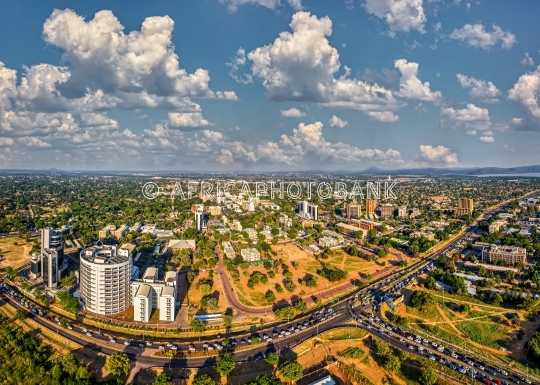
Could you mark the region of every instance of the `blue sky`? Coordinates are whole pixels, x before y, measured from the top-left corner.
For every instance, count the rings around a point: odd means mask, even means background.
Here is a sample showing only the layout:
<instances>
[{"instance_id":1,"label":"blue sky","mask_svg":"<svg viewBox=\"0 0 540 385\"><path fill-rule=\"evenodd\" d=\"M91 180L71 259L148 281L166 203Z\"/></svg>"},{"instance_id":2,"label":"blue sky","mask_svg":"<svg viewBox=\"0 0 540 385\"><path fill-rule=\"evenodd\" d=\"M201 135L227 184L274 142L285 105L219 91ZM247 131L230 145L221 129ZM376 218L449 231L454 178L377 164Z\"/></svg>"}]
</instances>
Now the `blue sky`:
<instances>
[{"instance_id":1,"label":"blue sky","mask_svg":"<svg viewBox=\"0 0 540 385\"><path fill-rule=\"evenodd\" d=\"M192 170L268 170L343 169L430 167L507 166L539 164L540 94L540 58L536 15L540 14L539 2L431 0L188 0L180 1L131 1L128 8L123 2L5 1L0 16L0 168L16 168Z\"/></svg>"}]
</instances>

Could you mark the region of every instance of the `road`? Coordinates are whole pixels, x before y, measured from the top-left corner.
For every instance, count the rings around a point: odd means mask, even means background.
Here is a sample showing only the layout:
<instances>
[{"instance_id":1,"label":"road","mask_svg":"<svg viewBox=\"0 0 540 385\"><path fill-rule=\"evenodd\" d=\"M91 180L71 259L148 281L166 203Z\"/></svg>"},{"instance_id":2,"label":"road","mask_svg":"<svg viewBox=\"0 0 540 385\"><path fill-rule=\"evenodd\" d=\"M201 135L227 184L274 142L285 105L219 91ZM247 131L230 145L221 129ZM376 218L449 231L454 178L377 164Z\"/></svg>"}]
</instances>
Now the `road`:
<instances>
[{"instance_id":1,"label":"road","mask_svg":"<svg viewBox=\"0 0 540 385\"><path fill-rule=\"evenodd\" d=\"M349 306L349 300L353 301L356 294L352 293L343 298L337 303L331 307L334 311L335 315L311 325L305 329L280 338L276 338L272 341L255 345L251 348L239 349L234 351L237 361L247 361L251 360L260 353L264 354L270 351L277 351L281 352L283 348L289 348L323 331L346 325L352 319L359 320L363 315L355 314ZM211 366L215 365L215 357L171 358L151 357L159 348L159 342L154 342L153 346L137 347L138 343L143 341L133 341L131 346L126 346L118 343L114 346L121 346L133 362L140 367L159 366L169 366L173 368L200 367ZM89 337L85 336L81 325L75 325L73 330L66 329L32 312L28 312L28 316L44 327L93 351L105 353L110 355L116 351L108 341L109 336L98 337L93 335ZM434 261L440 254L448 252L456 244L466 238L471 231L475 231L478 227L472 226L467 231L448 244L445 248L416 264L393 274L385 280L382 289L380 280L362 289L362 293L371 292L375 294L381 293L398 280L414 274ZM368 327L365 320L357 325L370 333L382 336L396 348L417 353L417 349L409 349L408 345L418 346L412 343L405 343L394 333L380 335L378 330ZM262 315L266 309L255 309L247 307L241 304L233 293L233 288L228 280L222 279L227 300L241 311ZM283 328L288 328L314 316L312 313L279 326ZM179 349L187 350L187 343L191 340L185 339L180 342L177 338L175 342ZM12 297L4 295L4 299L14 306L23 306ZM197 351L204 350L203 343L191 339ZM241 338L247 339L248 335L234 335L234 338L241 341L237 346L242 346ZM218 268L221 274L225 273L220 254ZM261 336L265 333L272 334L272 330L262 330L257 333ZM123 339L117 338L119 342Z\"/></svg>"}]
</instances>

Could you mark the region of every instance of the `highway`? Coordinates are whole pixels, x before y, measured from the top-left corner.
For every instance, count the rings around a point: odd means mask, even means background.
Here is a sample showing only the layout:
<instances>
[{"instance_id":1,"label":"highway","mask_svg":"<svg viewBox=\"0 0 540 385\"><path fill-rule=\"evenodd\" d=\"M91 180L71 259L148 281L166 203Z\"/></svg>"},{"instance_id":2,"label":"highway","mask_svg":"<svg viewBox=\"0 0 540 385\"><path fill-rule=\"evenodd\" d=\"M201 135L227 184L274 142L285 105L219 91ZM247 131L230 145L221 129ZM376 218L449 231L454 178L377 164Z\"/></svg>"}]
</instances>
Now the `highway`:
<instances>
[{"instance_id":1,"label":"highway","mask_svg":"<svg viewBox=\"0 0 540 385\"><path fill-rule=\"evenodd\" d=\"M419 344L406 339L406 336L396 333L397 327L390 325L392 331L384 331L383 326L371 319L353 309L359 294L363 294L365 299L373 299L392 288L399 282L414 275L431 264L441 254L446 253L476 230L478 226L472 226L468 230L451 242L443 249L409 267L394 273L388 277L376 281L364 288L341 298L339 302L325 309L323 314L309 313L280 326L277 334L292 327L299 331L288 331L290 335L276 336L273 329L261 330L256 334L262 339L266 333L272 340L249 346L248 338L255 336L251 334L230 336L230 341L235 340L237 346L223 347L223 351L233 351L238 361L248 361L260 358L272 351L282 352L324 331L346 325L352 320L357 321L357 326L372 334L380 336L396 348L415 354L419 354L418 348L424 341ZM201 357L171 358L152 357L152 353L158 351L160 345L172 344L167 349L174 347L181 351L189 351L189 345L198 352L207 350L203 343L221 344L216 338L200 342L196 339L179 338L154 341L151 346L146 346L146 341L131 341L129 346L124 345L126 338L114 336L116 343L109 342L110 334L98 336L95 330L89 331L92 335L87 337L82 325L74 324L72 330L63 327L46 317L28 310L28 317L44 327L93 351L111 354L118 351L111 346L119 347L126 352L132 361L142 367L157 366L168 366L172 368L203 367L215 365L215 356ZM442 364L453 365L458 363L448 350L431 354ZM239 304L230 284L226 279L222 279L227 299L243 310L243 305ZM492 376L503 384L511 378L496 371L494 375L486 370L488 366L484 365L485 370L476 370L484 375L482 382L491 381L484 376ZM2 291L4 300L16 307L22 307L21 300L11 293ZM265 311L265 309L245 308L249 311ZM225 271L220 258L218 270ZM308 325L304 329L298 324L306 321ZM40 308L33 304L28 307ZM469 365L468 374L473 367ZM242 339L246 340L246 344L242 344ZM318 315L321 319L317 320Z\"/></svg>"}]
</instances>

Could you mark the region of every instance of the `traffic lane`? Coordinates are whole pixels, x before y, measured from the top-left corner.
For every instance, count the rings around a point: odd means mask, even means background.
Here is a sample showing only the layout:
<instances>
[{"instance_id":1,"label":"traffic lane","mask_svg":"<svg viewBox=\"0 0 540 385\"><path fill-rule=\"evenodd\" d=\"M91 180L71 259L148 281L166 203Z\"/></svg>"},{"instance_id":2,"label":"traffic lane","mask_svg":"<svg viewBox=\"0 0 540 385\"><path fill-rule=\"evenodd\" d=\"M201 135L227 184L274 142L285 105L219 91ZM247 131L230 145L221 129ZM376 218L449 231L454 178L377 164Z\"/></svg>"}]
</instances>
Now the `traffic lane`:
<instances>
[{"instance_id":1,"label":"traffic lane","mask_svg":"<svg viewBox=\"0 0 540 385\"><path fill-rule=\"evenodd\" d=\"M394 332L390 332L386 329L378 325L370 328L366 327L368 321L371 326L376 322L370 320L366 317L362 315L358 316L353 310L352 314L357 317L363 319L363 323L359 323L360 327L372 334L376 335L393 346L399 349L409 351L409 352L422 357L431 355L437 357L441 357L450 362L444 365L449 366L453 364L457 366L467 367L483 374L483 380L474 379L481 382L485 379L493 378L497 380L510 380L516 376L509 374L506 376L496 371L497 368L492 365L488 365L484 362L479 362L468 356L469 360L473 361L474 365L470 365L466 361L462 361L457 357L453 357L446 352L450 349L446 348L443 352L439 352L432 346L425 349L423 344L420 344L413 340L406 339L402 336ZM375 327L383 328L383 335ZM418 351L418 346L426 351L423 353ZM478 369L478 364L484 367L484 370ZM389 324L394 328L400 328L387 322L384 323ZM460 361L467 364L468 365L461 364ZM415 349L410 349L411 345ZM411 332L406 334L412 335ZM439 361L435 361L442 365ZM404 341L399 340L404 338Z\"/></svg>"}]
</instances>

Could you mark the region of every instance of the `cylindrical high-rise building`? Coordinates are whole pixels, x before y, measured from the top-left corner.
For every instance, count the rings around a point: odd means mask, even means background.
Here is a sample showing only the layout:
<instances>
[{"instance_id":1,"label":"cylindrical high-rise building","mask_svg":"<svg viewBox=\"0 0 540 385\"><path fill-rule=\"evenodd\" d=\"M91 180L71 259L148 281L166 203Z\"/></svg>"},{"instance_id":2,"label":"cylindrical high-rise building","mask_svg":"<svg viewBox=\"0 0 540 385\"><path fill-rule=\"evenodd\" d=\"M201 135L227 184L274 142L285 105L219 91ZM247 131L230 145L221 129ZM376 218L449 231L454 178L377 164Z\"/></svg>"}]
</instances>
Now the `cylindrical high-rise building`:
<instances>
[{"instance_id":1,"label":"cylindrical high-rise building","mask_svg":"<svg viewBox=\"0 0 540 385\"><path fill-rule=\"evenodd\" d=\"M117 246L107 246L98 242L95 246L82 250L80 254L80 289L81 297L84 302L86 310L98 314L107 315L120 313L127 309L130 305L131 300L130 283L132 263L132 256L120 256L117 252Z\"/></svg>"}]
</instances>

